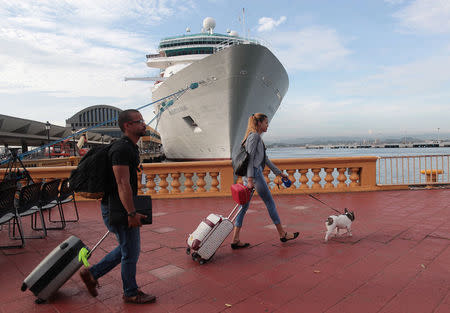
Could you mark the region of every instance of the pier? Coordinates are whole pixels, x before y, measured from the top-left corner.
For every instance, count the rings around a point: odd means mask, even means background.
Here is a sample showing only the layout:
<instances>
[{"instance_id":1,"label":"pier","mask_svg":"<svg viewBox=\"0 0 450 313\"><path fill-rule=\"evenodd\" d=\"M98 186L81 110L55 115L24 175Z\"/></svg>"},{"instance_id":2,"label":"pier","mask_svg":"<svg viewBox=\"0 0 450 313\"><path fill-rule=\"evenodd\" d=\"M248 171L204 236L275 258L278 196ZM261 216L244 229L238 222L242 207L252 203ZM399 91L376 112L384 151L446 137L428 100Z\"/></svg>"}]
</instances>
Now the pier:
<instances>
[{"instance_id":1,"label":"pier","mask_svg":"<svg viewBox=\"0 0 450 313\"><path fill-rule=\"evenodd\" d=\"M338 209L346 207L355 212L356 219L353 225L353 237L332 238L327 244L323 243L326 217L335 212L306 195L277 195L275 199L282 222L289 231L300 231L300 239L283 244L279 240L262 201L256 196L245 219L241 238L252 245L250 249L232 250L227 239L209 264L200 265L185 254L187 236L205 216L212 212L226 214L234 204L230 197L221 197L181 199L157 199L153 201L153 224L141 228L141 254L138 264L137 281L143 291L157 296L157 303L141 306L129 305L122 302L120 267L116 268L100 280L99 297L91 298L77 273L46 303L38 305L32 293L19 291L22 281L43 258L62 241L71 235L77 235L90 248L107 231L100 218L99 201L84 201L79 204L80 222L67 224L64 230L50 232L45 239L27 240L25 249L1 250L0 259L3 270L0 274L0 280L5 287L0 294L0 312L106 312L265 312L351 312L447 312L450 307L449 243L450 193L448 189L431 190L330 193L320 195L320 199ZM89 262L96 263L117 244L110 236L95 252ZM30 232L29 219L23 219L25 231ZM0 234L3 242L8 235L5 228ZM69 206L65 212L68 219L73 212Z\"/></svg>"},{"instance_id":2,"label":"pier","mask_svg":"<svg viewBox=\"0 0 450 313\"><path fill-rule=\"evenodd\" d=\"M300 239L286 243L280 243L261 199L256 195L245 218L242 239L252 244L250 249L232 250L227 238L210 263L200 265L185 253L187 237L204 217L213 212L226 215L234 205L229 189L233 179L230 161L145 164L140 176L139 193L151 195L153 200L153 224L142 227L142 243L137 279L143 291L157 295L157 302L144 307L123 304L119 267L100 279L99 297L92 299L76 273L46 304L36 305L32 293L19 291L22 281L41 260L57 245L71 235L76 235L91 248L106 230L101 219L98 202L77 197L80 221L68 224L64 230L50 231L45 239L27 239L23 249L1 250L0 261L4 269L0 275L1 282L10 284L0 295L0 312L125 312L147 310L154 312L296 312L300 310L308 312L447 312L450 306L448 265L450 260L449 240L450 229L447 222L450 217L448 168L436 173L435 181L423 177L423 181L396 180L396 174L382 183L377 176L384 161L376 157L343 158L281 159L273 160L280 169L286 170L294 184L290 188L278 187L282 183L266 169L264 173L274 196L282 222L289 231L300 231ZM307 195L313 194L327 204L339 210L346 208L356 213L352 238L344 235L324 243L325 219L335 211ZM67 177L79 160L72 157L50 167L35 166L27 168L35 181ZM110 236L90 258L93 264L115 247L115 240ZM0 234L0 243L8 242L8 232L5 226ZM439 166L448 164L448 156L437 156L441 163L427 163ZM26 234L32 232L29 219L22 219ZM64 213L68 220L74 213L70 203ZM386 158L384 165L389 164L400 164L395 158ZM0 168L0 178L6 171Z\"/></svg>"}]
</instances>

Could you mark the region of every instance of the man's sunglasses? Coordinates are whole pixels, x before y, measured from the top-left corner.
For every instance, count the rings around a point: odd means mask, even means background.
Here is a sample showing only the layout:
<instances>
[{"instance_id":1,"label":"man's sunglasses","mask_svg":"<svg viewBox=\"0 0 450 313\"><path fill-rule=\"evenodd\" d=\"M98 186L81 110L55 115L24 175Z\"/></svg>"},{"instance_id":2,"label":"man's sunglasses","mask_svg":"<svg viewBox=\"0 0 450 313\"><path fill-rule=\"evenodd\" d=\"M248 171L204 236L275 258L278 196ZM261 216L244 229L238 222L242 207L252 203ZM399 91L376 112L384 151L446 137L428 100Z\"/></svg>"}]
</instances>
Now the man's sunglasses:
<instances>
[{"instance_id":1,"label":"man's sunglasses","mask_svg":"<svg viewBox=\"0 0 450 313\"><path fill-rule=\"evenodd\" d=\"M140 120L130 121L126 122L128 123L135 124L136 123L140 123L145 124L145 120L141 119Z\"/></svg>"}]
</instances>

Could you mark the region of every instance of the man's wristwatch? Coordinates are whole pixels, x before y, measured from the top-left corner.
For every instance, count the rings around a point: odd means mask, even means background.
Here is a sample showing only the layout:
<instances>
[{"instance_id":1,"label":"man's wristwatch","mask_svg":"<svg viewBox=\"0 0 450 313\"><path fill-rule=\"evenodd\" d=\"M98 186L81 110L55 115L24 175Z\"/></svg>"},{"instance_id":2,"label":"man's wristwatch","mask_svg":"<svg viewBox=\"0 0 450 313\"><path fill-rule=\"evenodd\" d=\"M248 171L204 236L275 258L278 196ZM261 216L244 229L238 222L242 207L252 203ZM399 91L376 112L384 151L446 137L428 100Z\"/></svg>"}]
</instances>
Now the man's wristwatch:
<instances>
[{"instance_id":1,"label":"man's wristwatch","mask_svg":"<svg viewBox=\"0 0 450 313\"><path fill-rule=\"evenodd\" d=\"M134 212L130 212L126 215L130 217L135 217L136 215L136 211L132 211Z\"/></svg>"}]
</instances>

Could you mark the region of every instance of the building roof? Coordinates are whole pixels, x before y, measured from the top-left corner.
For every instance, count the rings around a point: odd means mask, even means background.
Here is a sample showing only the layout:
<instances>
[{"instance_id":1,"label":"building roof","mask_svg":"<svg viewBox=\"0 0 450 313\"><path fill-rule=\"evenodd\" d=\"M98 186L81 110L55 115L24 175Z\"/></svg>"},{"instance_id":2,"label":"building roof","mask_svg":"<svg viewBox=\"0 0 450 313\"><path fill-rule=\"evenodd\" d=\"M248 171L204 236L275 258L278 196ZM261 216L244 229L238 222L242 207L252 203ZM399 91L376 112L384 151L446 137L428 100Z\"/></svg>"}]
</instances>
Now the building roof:
<instances>
[{"instance_id":1,"label":"building roof","mask_svg":"<svg viewBox=\"0 0 450 313\"><path fill-rule=\"evenodd\" d=\"M71 128L50 124L49 134L47 136L46 123L43 122L26 119L0 114L0 145L17 146L40 146L49 142L47 140L53 141L61 139L71 135L72 133ZM88 132L88 137L90 142L101 142L101 133ZM108 135L102 138L107 142L111 139Z\"/></svg>"}]
</instances>

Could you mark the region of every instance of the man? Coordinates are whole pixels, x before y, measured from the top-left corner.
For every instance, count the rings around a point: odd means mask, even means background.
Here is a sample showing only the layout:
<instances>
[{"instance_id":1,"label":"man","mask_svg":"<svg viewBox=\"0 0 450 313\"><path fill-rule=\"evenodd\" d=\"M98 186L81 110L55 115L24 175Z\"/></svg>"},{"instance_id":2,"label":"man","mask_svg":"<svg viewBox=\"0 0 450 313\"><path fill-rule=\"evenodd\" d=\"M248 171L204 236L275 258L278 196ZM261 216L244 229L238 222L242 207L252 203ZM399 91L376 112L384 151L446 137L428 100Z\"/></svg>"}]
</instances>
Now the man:
<instances>
[{"instance_id":1,"label":"man","mask_svg":"<svg viewBox=\"0 0 450 313\"><path fill-rule=\"evenodd\" d=\"M119 114L118 122L124 136L112 145L108 153L112 168L113 175L111 191L102 198L101 209L104 222L107 228L116 235L119 245L109 253L98 263L90 268L84 268L80 271L80 275L90 294L95 298L98 294L96 289L98 285L97 279L103 276L119 264L121 264L121 274L124 293L123 298L124 302L139 304L155 302L155 296L146 294L139 290L136 281L136 267L140 250L140 233L141 219L145 216L136 212L133 201L133 195L137 195L137 169L139 165L139 152L136 144L140 137L144 136L146 131L146 124L138 110L125 110ZM128 225L110 225L108 200L114 198L119 198L123 206L127 211Z\"/></svg>"}]
</instances>

